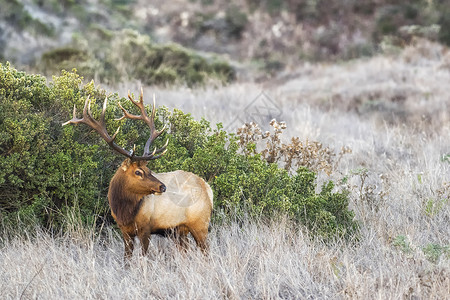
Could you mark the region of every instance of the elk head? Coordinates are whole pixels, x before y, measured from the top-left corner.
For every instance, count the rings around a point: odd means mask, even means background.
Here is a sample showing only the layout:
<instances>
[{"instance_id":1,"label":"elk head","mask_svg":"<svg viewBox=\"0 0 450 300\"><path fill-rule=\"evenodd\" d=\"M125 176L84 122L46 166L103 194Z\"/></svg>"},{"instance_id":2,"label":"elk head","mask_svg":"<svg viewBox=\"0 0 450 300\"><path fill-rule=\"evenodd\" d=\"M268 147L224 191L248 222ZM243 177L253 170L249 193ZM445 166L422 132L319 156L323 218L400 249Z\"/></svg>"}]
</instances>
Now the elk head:
<instances>
[{"instance_id":1,"label":"elk head","mask_svg":"<svg viewBox=\"0 0 450 300\"><path fill-rule=\"evenodd\" d=\"M157 178L153 176L149 168L146 166L147 162L145 161L136 161L134 162L127 158L122 164L118 171L118 174L121 174L120 179L127 182L123 183L131 193L132 192L138 195L146 195L156 193L161 193L165 192L166 188L164 184L160 182Z\"/></svg>"}]
</instances>

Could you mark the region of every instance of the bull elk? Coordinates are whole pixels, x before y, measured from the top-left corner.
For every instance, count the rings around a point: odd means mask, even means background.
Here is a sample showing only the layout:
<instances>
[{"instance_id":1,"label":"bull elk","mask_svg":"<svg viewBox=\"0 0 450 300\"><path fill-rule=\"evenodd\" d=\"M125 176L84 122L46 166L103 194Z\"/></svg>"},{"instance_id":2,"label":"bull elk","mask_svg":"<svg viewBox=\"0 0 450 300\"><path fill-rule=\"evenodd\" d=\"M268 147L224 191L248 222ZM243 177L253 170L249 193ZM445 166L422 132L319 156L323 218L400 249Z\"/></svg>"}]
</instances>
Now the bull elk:
<instances>
[{"instance_id":1,"label":"bull elk","mask_svg":"<svg viewBox=\"0 0 450 300\"><path fill-rule=\"evenodd\" d=\"M169 232L173 232L179 246L186 247L187 234L191 233L198 246L205 252L207 246L206 241L213 203L213 195L210 187L203 179L192 173L178 170L173 172L153 174L147 166L147 162L161 157L166 151L168 141L160 149L149 150L152 143L165 129L157 131L154 124L155 112L155 98L153 104L151 116L147 115L143 99L143 91L141 87L140 101L135 101L128 92L128 98L140 111L140 115L131 114L119 104L124 116L116 120L128 119L144 121L150 129L150 135L145 145L143 155L137 157L134 151L128 151L116 144L115 140L120 128L111 136L107 133L105 121L105 112L107 104L107 96L105 99L102 112L99 120L95 120L91 114L89 96L86 100L81 120L76 117L76 110L74 106L73 118L61 125L83 123L95 130L107 143L114 150L127 157L122 163L111 180L108 193L108 199L112 214L122 233L125 247L124 256L125 262L132 256L135 237L139 238L142 248L142 252L146 254L151 234L160 234L165 235Z\"/></svg>"}]
</instances>

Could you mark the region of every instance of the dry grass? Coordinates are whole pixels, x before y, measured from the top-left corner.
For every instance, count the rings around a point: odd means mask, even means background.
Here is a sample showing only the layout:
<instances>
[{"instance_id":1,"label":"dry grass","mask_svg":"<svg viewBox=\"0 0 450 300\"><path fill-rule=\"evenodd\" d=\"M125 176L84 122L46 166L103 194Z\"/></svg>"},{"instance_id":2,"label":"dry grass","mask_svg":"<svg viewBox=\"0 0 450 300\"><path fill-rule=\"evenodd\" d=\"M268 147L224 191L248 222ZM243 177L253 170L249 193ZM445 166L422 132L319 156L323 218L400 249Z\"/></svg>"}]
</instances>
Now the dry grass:
<instances>
[{"instance_id":1,"label":"dry grass","mask_svg":"<svg viewBox=\"0 0 450 300\"><path fill-rule=\"evenodd\" d=\"M283 298L323 299L328 298L388 299L409 298L413 296L429 299L443 299L448 295L449 281L448 265L442 261L437 264L430 263L419 251L406 255L385 242L374 229L366 229L361 243L353 247L340 243L326 246L318 242L313 242L300 232L293 231L288 223L284 222L268 225L243 222L240 227L237 223L214 228L210 236L211 251L207 258L195 250L185 253L178 252L170 240L154 238L151 245L152 250L148 257L135 256L129 269L122 269L122 245L118 236L110 231L102 240L94 239L89 234L82 240L74 240L70 236L56 238L38 232L38 238L29 239L19 238L8 241L8 245L1 251L1 298L51 299L55 297L67 299L141 299L155 298L162 299L173 298L196 299L239 298L258 298L262 299Z\"/></svg>"},{"instance_id":2,"label":"dry grass","mask_svg":"<svg viewBox=\"0 0 450 300\"><path fill-rule=\"evenodd\" d=\"M220 121L232 127L232 120L264 89L282 110L282 117L286 122L288 135L318 141L339 151L342 146L350 146L353 153L344 156L337 170L330 175L320 174L319 181L332 179L351 190L351 206L362 225L362 236L358 243L351 245L338 241L329 245L312 240L302 231L294 231L288 221L260 224L241 220L230 225L214 225L209 238L211 249L209 257L203 257L196 249L185 254L177 252L170 240L153 238L149 257L136 257L127 271L122 268L122 242L117 234L109 230L100 238L87 231L77 231L62 237L54 237L41 233L35 238L16 237L2 240L0 256L0 298L93 298L120 299L175 298L192 299L215 298L386 299L446 299L450 293L450 235L449 231L450 209L449 197L450 191L450 119L448 83L450 79L450 68L444 63L449 54L435 44L408 48L397 56L375 58L341 65L320 65L306 66L295 76L272 85L238 84L226 87L191 90L186 88L154 90L158 103L192 112L196 117L204 116L213 122ZM390 109L361 109L368 94L376 92L380 95L375 99ZM129 89L138 91L136 86L129 85L117 88L121 96ZM390 96L399 94L405 99L398 103ZM435 57L425 53L439 53ZM421 120L421 114L430 117Z\"/></svg>"}]
</instances>

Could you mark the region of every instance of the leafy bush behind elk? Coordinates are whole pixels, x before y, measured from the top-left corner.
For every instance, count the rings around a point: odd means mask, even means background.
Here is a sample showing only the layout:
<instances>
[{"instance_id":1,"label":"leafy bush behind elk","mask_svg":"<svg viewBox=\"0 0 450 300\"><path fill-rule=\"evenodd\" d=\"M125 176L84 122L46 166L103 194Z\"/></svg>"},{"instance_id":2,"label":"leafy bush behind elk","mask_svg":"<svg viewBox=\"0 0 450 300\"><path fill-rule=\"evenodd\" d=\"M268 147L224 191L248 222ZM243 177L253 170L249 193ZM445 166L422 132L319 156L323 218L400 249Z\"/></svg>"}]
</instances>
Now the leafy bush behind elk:
<instances>
[{"instance_id":1,"label":"leafy bush behind elk","mask_svg":"<svg viewBox=\"0 0 450 300\"><path fill-rule=\"evenodd\" d=\"M234 81L236 76L234 69L226 62L213 57L207 58L201 56L195 52L176 44L158 45L147 36L132 30L122 30L114 34L106 31L101 32L110 38L103 38L96 37L96 43L91 43L84 41L74 42L70 45L45 52L42 56L41 63L36 67L46 74L53 74L59 70L77 68L82 75L88 78L99 78L104 82L115 83L130 80L137 79L146 84L168 85L173 84L184 84L188 86L204 85L209 81L214 80L218 82L227 83ZM96 46L87 48L86 44Z\"/></svg>"},{"instance_id":2,"label":"leafy bush behind elk","mask_svg":"<svg viewBox=\"0 0 450 300\"><path fill-rule=\"evenodd\" d=\"M61 124L70 117L74 104L81 112L86 96L99 101L91 106L94 117L98 117L101 110L100 103L108 93L95 87L93 82L82 84L82 78L75 72L64 72L47 84L45 77L19 72L7 64L0 66L0 170L0 209L1 225L8 226L19 224L37 225L56 230L63 230L68 225L71 214L76 213L84 224L102 223L109 215L106 197L109 181L123 157L116 156L100 138L84 126L70 126L62 128ZM332 182L323 185L320 193L316 192L315 173L302 166L289 174L286 170L264 160L260 153L246 153L237 136L222 130L220 123L215 130L205 119L198 121L179 110L170 111L164 107L159 107L156 127L161 128L161 121L169 126L168 132L156 144L169 138L169 150L163 157L150 163L149 168L158 173L179 169L194 172L209 182L214 191L215 221L226 221L231 216L248 216L258 218L271 218L281 214L286 215L324 237L348 237L356 231L358 225L353 219L353 213L348 210L348 192L334 192ZM122 105L132 112L135 108L117 95L108 95L110 104L106 110L107 129L113 133L120 124L121 128L116 141L122 147L131 148L135 145L144 145L147 127L139 122L114 121L120 114L117 102L121 100Z\"/></svg>"}]
</instances>

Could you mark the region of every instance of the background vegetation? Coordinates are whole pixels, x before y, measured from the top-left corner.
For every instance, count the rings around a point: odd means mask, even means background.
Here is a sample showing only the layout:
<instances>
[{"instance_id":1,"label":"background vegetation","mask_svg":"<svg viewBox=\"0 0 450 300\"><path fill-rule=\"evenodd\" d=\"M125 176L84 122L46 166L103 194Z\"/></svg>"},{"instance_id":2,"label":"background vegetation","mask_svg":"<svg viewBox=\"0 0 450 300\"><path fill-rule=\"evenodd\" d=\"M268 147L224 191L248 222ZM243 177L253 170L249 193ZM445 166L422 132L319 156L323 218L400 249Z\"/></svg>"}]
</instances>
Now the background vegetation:
<instances>
[{"instance_id":1,"label":"background vegetation","mask_svg":"<svg viewBox=\"0 0 450 300\"><path fill-rule=\"evenodd\" d=\"M1 187L2 203L1 210L3 223L16 227L17 223L42 226L56 230L63 230L69 213L79 212L83 224L92 224L97 218L104 219L108 210L106 198L109 179L122 158L105 148L104 142L87 128L60 127L62 123L70 118L70 108L74 105L81 111L86 97L105 98L107 92L95 88L93 81L82 86L82 79L75 73L65 72L48 85L43 77L16 71L8 65L1 65L1 100L2 116L0 126L2 130L1 150L3 154L0 163L2 167ZM342 236L349 237L355 232L356 226L351 212L347 210L348 200L346 192L336 193L332 182L323 186L320 193L316 194L315 174L305 168L300 168L291 176L272 161L270 165L259 154L247 155L240 154L237 138L218 128L213 131L206 120L196 121L189 115L177 110L173 112L163 108L159 114L169 125L168 137L170 142L169 151L164 157L152 163L152 171L159 172L181 169L193 172L201 176L211 184L214 190L216 211L223 216L247 213L254 217L270 217L286 213L299 223L315 229L325 237ZM139 145L137 151L145 144L147 130L142 125L135 122L123 124L121 136L117 143L129 148L134 144ZM108 128L114 128L113 116L121 115L117 102L126 100L113 95L110 99ZM93 112L98 114L98 105Z\"/></svg>"},{"instance_id":2,"label":"background vegetation","mask_svg":"<svg viewBox=\"0 0 450 300\"><path fill-rule=\"evenodd\" d=\"M282 76L296 65L311 61L339 61L374 55L380 51L395 52L407 45L416 38L424 38L450 46L449 5L447 0L432 1L416 0L407 2L394 0L375 1L371 0L337 2L329 0L282 1L278 0L257 1L183 0L168 4L160 1L149 3L143 0L122 1L108 0L95 1L89 0L67 1L16 0L0 2L2 9L0 13L0 57L17 65L30 67L49 76L59 72L63 68L67 70L77 68L81 75L90 80L94 78L104 83L116 84L128 80L138 80L146 84L204 84L209 77L218 82L229 82L235 79L235 71L242 78L256 78L260 80Z\"/></svg>"},{"instance_id":3,"label":"background vegetation","mask_svg":"<svg viewBox=\"0 0 450 300\"><path fill-rule=\"evenodd\" d=\"M213 80L223 83L229 83L235 79L235 71L228 63L215 59L207 59L179 45L174 44L162 45L157 45L146 35L140 35L137 31L126 30L115 33L109 32L102 32L104 41L99 43L91 43L97 47L86 47L79 41L73 45L54 49L43 54L38 67L45 74L51 74L56 73L63 69L69 70L75 67L79 67L79 72L88 78L96 78L108 83L116 83L129 80L138 79L145 84L168 85L172 84L201 85Z\"/></svg>"}]
</instances>

